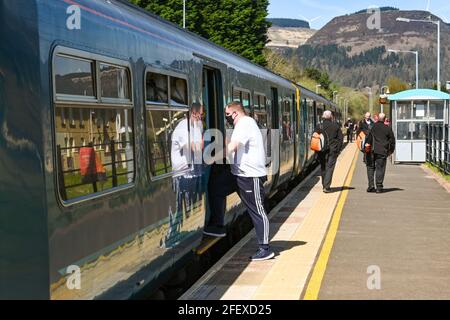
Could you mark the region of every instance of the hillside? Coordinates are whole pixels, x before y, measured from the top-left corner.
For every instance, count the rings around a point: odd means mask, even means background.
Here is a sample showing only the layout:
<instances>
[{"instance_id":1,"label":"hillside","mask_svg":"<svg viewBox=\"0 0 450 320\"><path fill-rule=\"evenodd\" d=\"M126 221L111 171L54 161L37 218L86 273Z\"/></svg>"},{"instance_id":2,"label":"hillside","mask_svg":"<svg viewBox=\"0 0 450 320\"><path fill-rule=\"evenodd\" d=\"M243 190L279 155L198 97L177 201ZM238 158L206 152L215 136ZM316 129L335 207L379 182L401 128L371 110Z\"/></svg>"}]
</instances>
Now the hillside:
<instances>
[{"instance_id":1,"label":"hillside","mask_svg":"<svg viewBox=\"0 0 450 320\"><path fill-rule=\"evenodd\" d=\"M298 19L282 18L267 18L267 22L268 20L274 27L293 28L304 28L309 29L310 27L309 23L306 21Z\"/></svg>"},{"instance_id":2,"label":"hillside","mask_svg":"<svg viewBox=\"0 0 450 320\"><path fill-rule=\"evenodd\" d=\"M314 67L328 72L332 80L339 81L342 85L359 88L384 83L389 76L396 76L408 82L414 82L415 76L415 64L414 55L408 54L388 54L387 49L414 50L419 50L420 62L419 70L420 86L425 87L431 87L436 80L436 25L429 23L408 23L395 21L399 17L414 19L427 19L431 14L424 11L410 11L389 10L381 12L381 29L368 29L367 24L369 13L359 13L337 17L335 18L309 38L306 44L302 45L297 49L285 49L285 55L289 58L294 58L301 68ZM450 70L444 66L450 65L450 27L442 22L441 27L441 83L450 80ZM433 20L439 19L435 16L431 15Z\"/></svg>"},{"instance_id":3,"label":"hillside","mask_svg":"<svg viewBox=\"0 0 450 320\"><path fill-rule=\"evenodd\" d=\"M296 48L304 44L315 34L316 30L311 29L307 28L289 27L285 27L271 26L268 31L268 37L270 42L267 45L267 47L272 48Z\"/></svg>"}]
</instances>

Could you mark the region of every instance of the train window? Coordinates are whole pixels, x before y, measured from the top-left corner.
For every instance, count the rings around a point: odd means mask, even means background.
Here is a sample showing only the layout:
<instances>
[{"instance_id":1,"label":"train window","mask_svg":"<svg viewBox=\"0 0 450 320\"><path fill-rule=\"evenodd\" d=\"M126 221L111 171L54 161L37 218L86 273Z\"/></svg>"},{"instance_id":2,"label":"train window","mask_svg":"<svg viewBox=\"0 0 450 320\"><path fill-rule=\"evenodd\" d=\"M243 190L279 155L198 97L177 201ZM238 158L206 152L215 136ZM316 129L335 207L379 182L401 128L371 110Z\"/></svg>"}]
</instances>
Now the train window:
<instances>
[{"instance_id":1,"label":"train window","mask_svg":"<svg viewBox=\"0 0 450 320\"><path fill-rule=\"evenodd\" d=\"M191 160L190 147L190 138L188 120L189 110L147 110L147 134L150 158L150 169L153 177L169 174L175 171L179 171L189 169Z\"/></svg>"},{"instance_id":2,"label":"train window","mask_svg":"<svg viewBox=\"0 0 450 320\"><path fill-rule=\"evenodd\" d=\"M246 110L250 110L250 93L244 92L242 94L242 103L244 107Z\"/></svg>"},{"instance_id":3,"label":"train window","mask_svg":"<svg viewBox=\"0 0 450 320\"><path fill-rule=\"evenodd\" d=\"M130 85L130 75L127 68L110 65L108 64L100 63L100 76L101 96L106 98L110 98L131 100Z\"/></svg>"},{"instance_id":4,"label":"train window","mask_svg":"<svg viewBox=\"0 0 450 320\"><path fill-rule=\"evenodd\" d=\"M187 83L185 79L178 78L174 77L170 77L170 86L171 100L170 104L173 106L187 106L188 104Z\"/></svg>"},{"instance_id":5,"label":"train window","mask_svg":"<svg viewBox=\"0 0 450 320\"><path fill-rule=\"evenodd\" d=\"M68 204L101 193L134 183L135 176L134 163L134 138L133 111L131 103L126 106L114 104L112 99L118 99L131 101L131 73L128 67L120 66L120 61L71 49L62 49L58 48L55 54L53 67L55 94L55 112L54 117L58 183L58 187L61 199ZM101 101L100 97L109 98L109 100ZM95 83L100 83L100 87L96 87Z\"/></svg>"},{"instance_id":6,"label":"train window","mask_svg":"<svg viewBox=\"0 0 450 320\"><path fill-rule=\"evenodd\" d=\"M287 99L282 104L283 108L282 113L282 127L283 141L291 141L293 137L292 136L292 120L291 107L291 103Z\"/></svg>"},{"instance_id":7,"label":"train window","mask_svg":"<svg viewBox=\"0 0 450 320\"><path fill-rule=\"evenodd\" d=\"M148 71L146 78L147 78L147 92L146 115L147 137L149 152L150 171L152 178L159 178L183 171L191 168L190 140L192 140L190 136L191 126L189 125L188 88L186 79L180 77L169 75L162 75ZM155 97L155 92L163 92L165 98ZM163 83L171 85L163 88ZM166 96L171 96L168 102Z\"/></svg>"},{"instance_id":8,"label":"train window","mask_svg":"<svg viewBox=\"0 0 450 320\"><path fill-rule=\"evenodd\" d=\"M168 76L161 74L149 72L146 77L146 98L147 102L160 103L168 103Z\"/></svg>"},{"instance_id":9,"label":"train window","mask_svg":"<svg viewBox=\"0 0 450 320\"><path fill-rule=\"evenodd\" d=\"M172 171L172 167L170 159L170 145L172 130L170 111L166 110L153 110L147 112L147 123L151 125L147 127L147 131L148 143L150 151L150 164L151 172L153 176L169 173Z\"/></svg>"},{"instance_id":10,"label":"train window","mask_svg":"<svg viewBox=\"0 0 450 320\"><path fill-rule=\"evenodd\" d=\"M238 90L234 89L233 92L233 101L237 101L242 102L242 92Z\"/></svg>"},{"instance_id":11,"label":"train window","mask_svg":"<svg viewBox=\"0 0 450 320\"><path fill-rule=\"evenodd\" d=\"M81 59L57 54L55 57L54 61L55 89L57 94L88 97L95 98L94 73L94 62L90 60Z\"/></svg>"},{"instance_id":12,"label":"train window","mask_svg":"<svg viewBox=\"0 0 450 320\"><path fill-rule=\"evenodd\" d=\"M132 110L125 109L87 108L71 108L84 119L75 119L75 124L71 126L63 125L62 116L65 106L57 106L55 117L56 138L60 192L64 201L86 196L134 182L134 142L132 118Z\"/></svg>"}]
</instances>

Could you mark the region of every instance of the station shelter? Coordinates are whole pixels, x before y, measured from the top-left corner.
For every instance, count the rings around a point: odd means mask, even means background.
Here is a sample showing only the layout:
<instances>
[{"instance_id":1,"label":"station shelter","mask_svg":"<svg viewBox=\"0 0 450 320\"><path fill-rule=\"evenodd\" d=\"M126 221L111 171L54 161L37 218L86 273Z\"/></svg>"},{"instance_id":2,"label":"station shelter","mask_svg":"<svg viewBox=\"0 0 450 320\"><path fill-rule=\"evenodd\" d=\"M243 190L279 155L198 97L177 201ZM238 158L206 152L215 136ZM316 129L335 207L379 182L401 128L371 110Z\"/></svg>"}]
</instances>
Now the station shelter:
<instances>
[{"instance_id":1,"label":"station shelter","mask_svg":"<svg viewBox=\"0 0 450 320\"><path fill-rule=\"evenodd\" d=\"M427 128L428 124L440 124L444 125L449 123L449 109L450 95L444 92L430 89L416 89L399 92L389 96L391 106L391 110L392 128L394 132L396 140L396 150L394 154L394 162L426 162L426 142Z\"/></svg>"}]
</instances>

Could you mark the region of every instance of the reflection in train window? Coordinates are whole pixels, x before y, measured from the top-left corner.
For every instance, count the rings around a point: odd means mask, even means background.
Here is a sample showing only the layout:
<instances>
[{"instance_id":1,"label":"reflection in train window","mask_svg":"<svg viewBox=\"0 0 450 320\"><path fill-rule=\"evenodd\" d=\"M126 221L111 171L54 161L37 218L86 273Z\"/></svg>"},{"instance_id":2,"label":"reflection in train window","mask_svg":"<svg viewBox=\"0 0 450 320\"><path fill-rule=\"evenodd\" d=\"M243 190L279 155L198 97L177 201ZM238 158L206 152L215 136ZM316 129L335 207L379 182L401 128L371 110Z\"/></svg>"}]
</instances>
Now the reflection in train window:
<instances>
[{"instance_id":1,"label":"reflection in train window","mask_svg":"<svg viewBox=\"0 0 450 320\"><path fill-rule=\"evenodd\" d=\"M171 100L170 102L171 106L187 106L188 104L187 83L185 79L178 78L174 77L170 77L170 88Z\"/></svg>"},{"instance_id":2,"label":"reflection in train window","mask_svg":"<svg viewBox=\"0 0 450 320\"><path fill-rule=\"evenodd\" d=\"M189 118L189 108L188 85L186 79L181 77L161 75L153 72L148 72L146 78L147 80L146 124L150 172L153 178L177 173L190 168L192 158L190 145L192 128ZM158 96L158 92L162 93L163 97ZM168 87L163 84L171 84ZM169 95L170 99L166 100Z\"/></svg>"},{"instance_id":3,"label":"reflection in train window","mask_svg":"<svg viewBox=\"0 0 450 320\"><path fill-rule=\"evenodd\" d=\"M57 106L55 113L55 119L57 154L60 192L64 201L85 196L134 182L134 155L133 114L132 110L125 109L85 108L80 108L64 106ZM74 126L64 124L62 114L68 109L84 118L74 119Z\"/></svg>"},{"instance_id":4,"label":"reflection in train window","mask_svg":"<svg viewBox=\"0 0 450 320\"><path fill-rule=\"evenodd\" d=\"M100 72L101 94L102 97L109 98L124 99L131 100L130 87L130 76L127 68L110 65L102 63L100 65Z\"/></svg>"},{"instance_id":5,"label":"reflection in train window","mask_svg":"<svg viewBox=\"0 0 450 320\"><path fill-rule=\"evenodd\" d=\"M290 101L287 99L283 101L282 108L283 106L282 115L282 131L283 141L292 141L293 138L292 133L292 122L291 105Z\"/></svg>"},{"instance_id":6,"label":"reflection in train window","mask_svg":"<svg viewBox=\"0 0 450 320\"><path fill-rule=\"evenodd\" d=\"M180 171L189 168L191 163L189 124L188 118L189 110L152 110L147 110L147 134L150 158L150 168L152 176L155 177L171 173L174 171Z\"/></svg>"},{"instance_id":7,"label":"reflection in train window","mask_svg":"<svg viewBox=\"0 0 450 320\"><path fill-rule=\"evenodd\" d=\"M148 102L159 103L168 103L168 76L161 74L149 72L146 77L146 99Z\"/></svg>"},{"instance_id":8,"label":"reflection in train window","mask_svg":"<svg viewBox=\"0 0 450 320\"><path fill-rule=\"evenodd\" d=\"M155 176L171 172L170 149L170 145L172 130L170 115L170 111L166 110L153 110L147 112L147 133L150 156L150 166L152 175Z\"/></svg>"},{"instance_id":9,"label":"reflection in train window","mask_svg":"<svg viewBox=\"0 0 450 320\"><path fill-rule=\"evenodd\" d=\"M81 96L86 97L95 97L94 76L94 65L93 61L61 55L55 55L54 64L55 86L57 94Z\"/></svg>"},{"instance_id":10,"label":"reflection in train window","mask_svg":"<svg viewBox=\"0 0 450 320\"><path fill-rule=\"evenodd\" d=\"M84 199L88 196L133 183L135 178L134 161L134 142L133 111L131 102L132 94L129 68L124 66L112 65L101 62L104 57L93 58L97 56L79 51L80 57L68 56L64 54L57 53L54 58L54 84L56 93L54 120L58 186L60 196L63 201L79 199ZM100 106L96 99L97 93L108 99L108 103L104 103ZM97 66L101 73L93 72ZM96 87L95 83L100 83L100 88ZM112 60L105 57L105 61Z\"/></svg>"}]
</instances>

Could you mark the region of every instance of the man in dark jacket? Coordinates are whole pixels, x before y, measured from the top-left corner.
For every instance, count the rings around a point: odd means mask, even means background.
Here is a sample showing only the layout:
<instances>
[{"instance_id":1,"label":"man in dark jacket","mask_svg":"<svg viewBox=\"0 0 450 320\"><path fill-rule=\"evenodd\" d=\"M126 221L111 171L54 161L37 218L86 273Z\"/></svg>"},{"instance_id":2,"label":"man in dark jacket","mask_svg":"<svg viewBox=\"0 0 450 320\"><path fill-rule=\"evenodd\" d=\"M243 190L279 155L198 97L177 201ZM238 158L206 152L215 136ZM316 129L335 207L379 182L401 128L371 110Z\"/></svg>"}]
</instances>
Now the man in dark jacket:
<instances>
[{"instance_id":1,"label":"man in dark jacket","mask_svg":"<svg viewBox=\"0 0 450 320\"><path fill-rule=\"evenodd\" d=\"M371 119L371 114L370 112L366 112L364 119L359 122L358 126L357 135L362 131L364 132L366 136L369 134L370 129L374 126L375 122Z\"/></svg>"},{"instance_id":2,"label":"man in dark jacket","mask_svg":"<svg viewBox=\"0 0 450 320\"><path fill-rule=\"evenodd\" d=\"M331 192L331 186L332 178L337 159L342 147L343 141L343 135L339 125L332 121L332 112L328 110L323 112L323 122L316 127L315 132L322 133L325 138L325 146L324 150L318 153L318 156L321 167L321 171L323 190L324 193L328 193Z\"/></svg>"},{"instance_id":3,"label":"man in dark jacket","mask_svg":"<svg viewBox=\"0 0 450 320\"><path fill-rule=\"evenodd\" d=\"M378 122L374 124L374 125L370 131L366 142L371 145L372 150L370 156L367 157L368 180L369 186L368 192L372 192L383 193L383 184L386 167L387 157L393 153L395 149L395 138L392 129L384 124L385 118L386 117L384 113L380 113L378 117ZM374 174L376 177L376 191L374 185Z\"/></svg>"},{"instance_id":4,"label":"man in dark jacket","mask_svg":"<svg viewBox=\"0 0 450 320\"><path fill-rule=\"evenodd\" d=\"M354 127L355 125L351 119L352 118L348 118L348 119L344 126L347 130L347 143L351 143L353 141L353 137Z\"/></svg>"}]
</instances>

